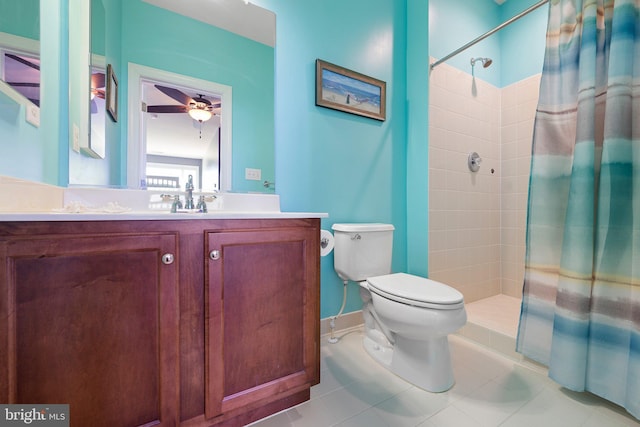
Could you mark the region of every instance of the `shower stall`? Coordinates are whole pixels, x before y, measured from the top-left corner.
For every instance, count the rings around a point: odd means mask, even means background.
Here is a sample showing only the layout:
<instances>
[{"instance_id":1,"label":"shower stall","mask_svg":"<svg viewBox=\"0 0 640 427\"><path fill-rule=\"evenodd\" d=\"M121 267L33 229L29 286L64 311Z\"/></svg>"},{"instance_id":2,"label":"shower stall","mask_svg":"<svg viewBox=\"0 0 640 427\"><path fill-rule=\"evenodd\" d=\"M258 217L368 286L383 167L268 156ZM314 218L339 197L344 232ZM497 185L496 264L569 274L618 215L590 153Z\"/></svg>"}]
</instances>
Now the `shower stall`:
<instances>
[{"instance_id":1,"label":"shower stall","mask_svg":"<svg viewBox=\"0 0 640 427\"><path fill-rule=\"evenodd\" d=\"M460 334L496 347L516 357L515 345L520 309L524 272L527 203L534 119L538 100L540 73L499 89L481 78L499 65L489 57L470 57L469 68L463 71L444 62L546 3L541 1L518 15L439 60L431 58L429 103L429 277L454 287L464 294L469 321ZM482 160L478 167L470 168L469 157L476 152Z\"/></svg>"},{"instance_id":2,"label":"shower stall","mask_svg":"<svg viewBox=\"0 0 640 427\"><path fill-rule=\"evenodd\" d=\"M534 117L537 104L540 74L502 88L497 88L467 73L444 64L431 72L430 88L429 157L429 277L448 284L462 292L468 305L469 323L480 325L499 332L515 339L524 274L525 234L530 161ZM479 170L473 173L468 166L468 156L476 151L482 159Z\"/></svg>"}]
</instances>

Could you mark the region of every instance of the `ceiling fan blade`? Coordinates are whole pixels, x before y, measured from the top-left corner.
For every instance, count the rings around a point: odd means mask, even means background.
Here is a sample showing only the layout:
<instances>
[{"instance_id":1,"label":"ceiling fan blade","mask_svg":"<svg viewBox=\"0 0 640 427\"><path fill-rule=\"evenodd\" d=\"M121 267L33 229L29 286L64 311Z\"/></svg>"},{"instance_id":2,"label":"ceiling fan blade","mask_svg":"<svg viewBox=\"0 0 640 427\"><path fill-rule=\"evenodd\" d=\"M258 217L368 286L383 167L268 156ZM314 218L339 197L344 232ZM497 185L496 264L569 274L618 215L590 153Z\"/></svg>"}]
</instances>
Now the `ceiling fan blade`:
<instances>
[{"instance_id":1,"label":"ceiling fan blade","mask_svg":"<svg viewBox=\"0 0 640 427\"><path fill-rule=\"evenodd\" d=\"M93 89L92 92L92 94L99 98L104 99L105 99L105 91L100 89Z\"/></svg>"},{"instance_id":2,"label":"ceiling fan blade","mask_svg":"<svg viewBox=\"0 0 640 427\"><path fill-rule=\"evenodd\" d=\"M100 72L96 72L91 75L91 88L98 89L96 88L101 88L105 87L105 74Z\"/></svg>"},{"instance_id":3,"label":"ceiling fan blade","mask_svg":"<svg viewBox=\"0 0 640 427\"><path fill-rule=\"evenodd\" d=\"M39 65L32 62L19 56L14 54L6 53L7 57L37 70L41 70Z\"/></svg>"},{"instance_id":4,"label":"ceiling fan blade","mask_svg":"<svg viewBox=\"0 0 640 427\"><path fill-rule=\"evenodd\" d=\"M170 97L186 106L193 102L193 99L181 91L177 89L163 86L159 85L154 85L157 89Z\"/></svg>"},{"instance_id":5,"label":"ceiling fan blade","mask_svg":"<svg viewBox=\"0 0 640 427\"><path fill-rule=\"evenodd\" d=\"M182 105L159 105L155 106L147 106L146 112L150 113L185 113L189 110L186 106Z\"/></svg>"}]
</instances>

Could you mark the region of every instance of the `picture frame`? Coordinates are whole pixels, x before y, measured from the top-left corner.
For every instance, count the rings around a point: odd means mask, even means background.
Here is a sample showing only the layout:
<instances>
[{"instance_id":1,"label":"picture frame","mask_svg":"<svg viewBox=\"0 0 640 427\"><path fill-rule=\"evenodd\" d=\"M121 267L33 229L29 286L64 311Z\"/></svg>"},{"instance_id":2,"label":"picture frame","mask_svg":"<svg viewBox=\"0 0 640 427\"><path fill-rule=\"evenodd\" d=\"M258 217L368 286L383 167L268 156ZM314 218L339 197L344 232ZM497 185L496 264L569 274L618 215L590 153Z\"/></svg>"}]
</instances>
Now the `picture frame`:
<instances>
[{"instance_id":1,"label":"picture frame","mask_svg":"<svg viewBox=\"0 0 640 427\"><path fill-rule=\"evenodd\" d=\"M107 64L106 95L106 108L113 121L117 123L118 117L118 81L111 64Z\"/></svg>"},{"instance_id":2,"label":"picture frame","mask_svg":"<svg viewBox=\"0 0 640 427\"><path fill-rule=\"evenodd\" d=\"M374 78L319 59L316 59L316 105L382 121L386 120L386 82Z\"/></svg>"}]
</instances>

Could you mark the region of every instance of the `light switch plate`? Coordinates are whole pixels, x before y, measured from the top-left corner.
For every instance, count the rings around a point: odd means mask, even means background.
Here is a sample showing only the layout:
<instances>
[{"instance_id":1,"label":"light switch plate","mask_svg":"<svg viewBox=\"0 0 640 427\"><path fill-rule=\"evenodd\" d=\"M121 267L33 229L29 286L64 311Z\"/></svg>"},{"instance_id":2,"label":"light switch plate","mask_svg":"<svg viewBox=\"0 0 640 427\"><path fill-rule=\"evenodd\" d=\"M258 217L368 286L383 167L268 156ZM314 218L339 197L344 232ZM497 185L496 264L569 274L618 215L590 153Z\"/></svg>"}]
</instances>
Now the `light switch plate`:
<instances>
[{"instance_id":1,"label":"light switch plate","mask_svg":"<svg viewBox=\"0 0 640 427\"><path fill-rule=\"evenodd\" d=\"M79 136L80 130L77 124L73 123L73 145L72 147L74 151L79 153L80 151Z\"/></svg>"},{"instance_id":2,"label":"light switch plate","mask_svg":"<svg viewBox=\"0 0 640 427\"><path fill-rule=\"evenodd\" d=\"M248 180L255 180L260 181L261 179L261 169L245 168L245 179Z\"/></svg>"},{"instance_id":3,"label":"light switch plate","mask_svg":"<svg viewBox=\"0 0 640 427\"><path fill-rule=\"evenodd\" d=\"M28 105L26 108L25 112L26 116L26 121L36 127L39 127L40 123L40 109L38 106L34 105Z\"/></svg>"}]
</instances>

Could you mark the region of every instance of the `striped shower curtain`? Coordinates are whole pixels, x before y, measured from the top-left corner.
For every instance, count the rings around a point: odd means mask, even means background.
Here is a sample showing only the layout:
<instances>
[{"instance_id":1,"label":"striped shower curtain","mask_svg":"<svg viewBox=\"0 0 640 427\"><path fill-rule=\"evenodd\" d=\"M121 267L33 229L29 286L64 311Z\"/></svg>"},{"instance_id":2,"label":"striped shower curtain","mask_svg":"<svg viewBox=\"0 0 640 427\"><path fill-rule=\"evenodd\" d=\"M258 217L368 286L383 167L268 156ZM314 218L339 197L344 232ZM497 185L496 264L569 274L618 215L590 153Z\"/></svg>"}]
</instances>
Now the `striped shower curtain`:
<instances>
[{"instance_id":1,"label":"striped shower curtain","mask_svg":"<svg viewBox=\"0 0 640 427\"><path fill-rule=\"evenodd\" d=\"M546 51L535 123L528 206L527 243L523 297L517 344L520 353L549 367L549 376L563 386L576 391L589 391L624 407L636 418L640 418L640 0L550 0Z\"/></svg>"}]
</instances>

